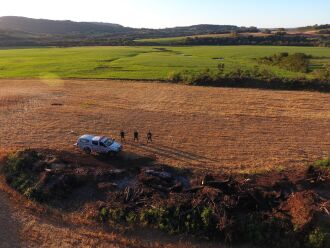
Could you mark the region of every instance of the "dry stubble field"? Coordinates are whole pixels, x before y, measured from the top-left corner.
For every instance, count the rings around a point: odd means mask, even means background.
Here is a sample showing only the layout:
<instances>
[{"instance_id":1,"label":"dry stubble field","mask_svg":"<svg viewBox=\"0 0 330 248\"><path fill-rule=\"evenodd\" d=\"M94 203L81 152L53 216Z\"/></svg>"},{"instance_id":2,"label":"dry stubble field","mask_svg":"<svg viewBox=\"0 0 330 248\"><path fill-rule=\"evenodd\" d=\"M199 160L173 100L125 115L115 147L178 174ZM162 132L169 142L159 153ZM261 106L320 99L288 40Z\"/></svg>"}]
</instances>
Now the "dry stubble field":
<instances>
[{"instance_id":1,"label":"dry stubble field","mask_svg":"<svg viewBox=\"0 0 330 248\"><path fill-rule=\"evenodd\" d=\"M309 162L330 154L330 94L307 92L271 91L248 89L194 87L161 83L152 83L113 81L79 80L53 81L24 80L0 80L0 146L4 149L29 147L74 150L73 144L78 136L85 133L110 135L118 139L118 133L122 128L128 132L124 156L151 156L159 162L175 166L238 172L250 172L304 165ZM132 133L135 128L141 132L141 142L137 144L132 143ZM149 128L153 131L155 143L147 146L145 136Z\"/></svg>"}]
</instances>

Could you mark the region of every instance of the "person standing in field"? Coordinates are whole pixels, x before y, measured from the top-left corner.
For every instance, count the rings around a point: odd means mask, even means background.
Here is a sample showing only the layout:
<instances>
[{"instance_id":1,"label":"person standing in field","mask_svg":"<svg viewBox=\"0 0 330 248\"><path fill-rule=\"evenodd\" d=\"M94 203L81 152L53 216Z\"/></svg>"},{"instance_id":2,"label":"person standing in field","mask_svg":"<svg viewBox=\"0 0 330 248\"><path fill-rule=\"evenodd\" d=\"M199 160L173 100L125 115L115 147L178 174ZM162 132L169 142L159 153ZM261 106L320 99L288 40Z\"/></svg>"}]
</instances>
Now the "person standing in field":
<instances>
[{"instance_id":1,"label":"person standing in field","mask_svg":"<svg viewBox=\"0 0 330 248\"><path fill-rule=\"evenodd\" d=\"M125 140L125 134L124 130L121 130L120 134L121 140L121 142L124 142Z\"/></svg>"},{"instance_id":2,"label":"person standing in field","mask_svg":"<svg viewBox=\"0 0 330 248\"><path fill-rule=\"evenodd\" d=\"M148 142L152 143L152 134L150 130L149 131L147 134L147 143L150 143Z\"/></svg>"},{"instance_id":3,"label":"person standing in field","mask_svg":"<svg viewBox=\"0 0 330 248\"><path fill-rule=\"evenodd\" d=\"M139 140L139 134L137 130L135 130L134 133L134 142L138 142Z\"/></svg>"}]
</instances>

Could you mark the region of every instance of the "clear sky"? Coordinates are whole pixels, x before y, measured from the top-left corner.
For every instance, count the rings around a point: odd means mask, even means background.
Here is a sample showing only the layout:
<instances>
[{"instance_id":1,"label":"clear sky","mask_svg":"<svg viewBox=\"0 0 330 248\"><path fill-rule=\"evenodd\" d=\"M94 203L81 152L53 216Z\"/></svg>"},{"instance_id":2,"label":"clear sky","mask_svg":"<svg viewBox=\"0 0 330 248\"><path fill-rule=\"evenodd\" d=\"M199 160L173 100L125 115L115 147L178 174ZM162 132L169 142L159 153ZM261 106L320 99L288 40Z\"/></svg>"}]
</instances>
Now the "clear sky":
<instances>
[{"instance_id":1,"label":"clear sky","mask_svg":"<svg viewBox=\"0 0 330 248\"><path fill-rule=\"evenodd\" d=\"M125 26L158 28L199 24L231 24L241 26L274 27L292 27L330 23L330 0L1 0L0 9L0 16L7 16L9 15L60 20L87 21L93 21L117 23Z\"/></svg>"}]
</instances>

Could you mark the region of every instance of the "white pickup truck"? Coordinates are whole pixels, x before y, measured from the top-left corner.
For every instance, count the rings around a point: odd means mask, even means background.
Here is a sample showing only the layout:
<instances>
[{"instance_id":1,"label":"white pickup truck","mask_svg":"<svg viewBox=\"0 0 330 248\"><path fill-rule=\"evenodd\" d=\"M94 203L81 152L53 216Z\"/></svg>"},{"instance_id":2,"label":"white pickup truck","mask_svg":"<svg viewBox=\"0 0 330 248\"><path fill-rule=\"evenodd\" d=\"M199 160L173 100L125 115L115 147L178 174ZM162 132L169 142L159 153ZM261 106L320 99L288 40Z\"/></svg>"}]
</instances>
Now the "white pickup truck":
<instances>
[{"instance_id":1,"label":"white pickup truck","mask_svg":"<svg viewBox=\"0 0 330 248\"><path fill-rule=\"evenodd\" d=\"M84 151L86 154L90 154L91 152L95 152L100 154L104 154L115 155L121 152L123 147L121 144L110 138L103 136L84 135L80 137L75 145L77 147Z\"/></svg>"}]
</instances>

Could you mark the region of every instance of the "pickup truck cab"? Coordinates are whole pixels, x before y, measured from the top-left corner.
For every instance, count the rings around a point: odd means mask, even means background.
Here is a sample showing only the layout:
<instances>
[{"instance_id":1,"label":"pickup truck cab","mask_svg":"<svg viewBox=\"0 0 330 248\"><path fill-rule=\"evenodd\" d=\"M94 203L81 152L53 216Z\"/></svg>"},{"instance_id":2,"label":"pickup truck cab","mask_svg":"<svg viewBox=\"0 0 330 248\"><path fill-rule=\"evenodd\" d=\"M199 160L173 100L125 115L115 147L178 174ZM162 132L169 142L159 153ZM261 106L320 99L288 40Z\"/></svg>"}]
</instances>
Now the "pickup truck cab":
<instances>
[{"instance_id":1,"label":"pickup truck cab","mask_svg":"<svg viewBox=\"0 0 330 248\"><path fill-rule=\"evenodd\" d=\"M122 150L123 146L121 144L110 138L105 136L84 135L80 137L75 145L89 155L91 152L95 152L101 154L107 154L114 155L119 154Z\"/></svg>"}]
</instances>

